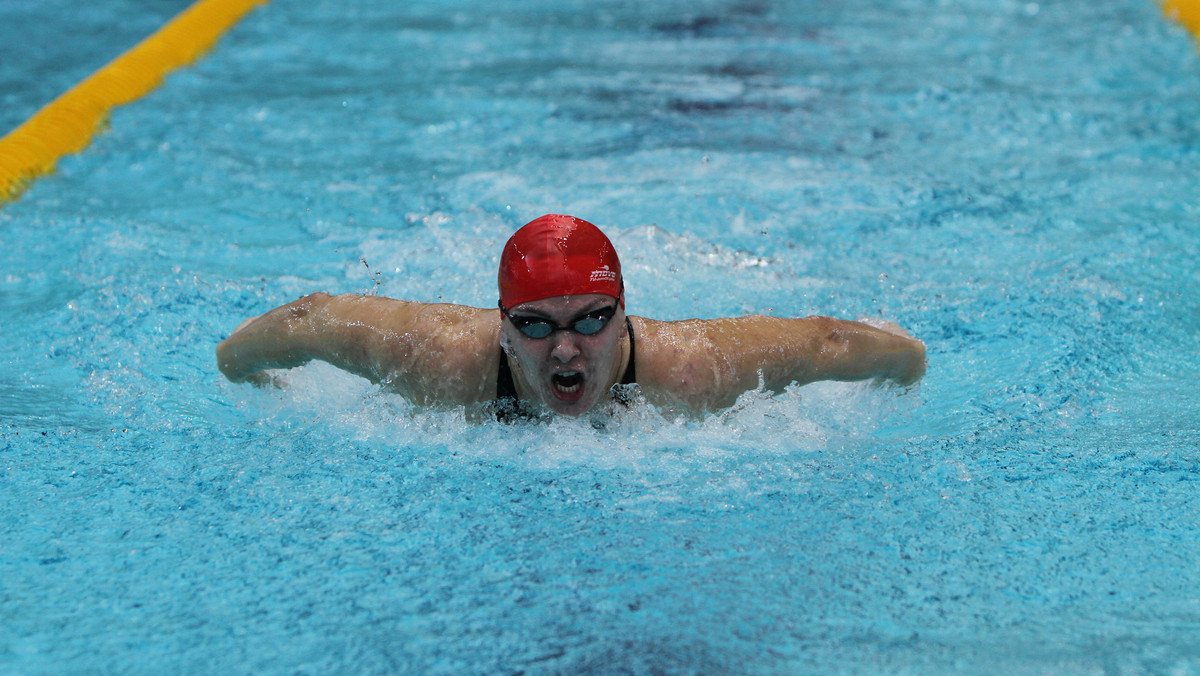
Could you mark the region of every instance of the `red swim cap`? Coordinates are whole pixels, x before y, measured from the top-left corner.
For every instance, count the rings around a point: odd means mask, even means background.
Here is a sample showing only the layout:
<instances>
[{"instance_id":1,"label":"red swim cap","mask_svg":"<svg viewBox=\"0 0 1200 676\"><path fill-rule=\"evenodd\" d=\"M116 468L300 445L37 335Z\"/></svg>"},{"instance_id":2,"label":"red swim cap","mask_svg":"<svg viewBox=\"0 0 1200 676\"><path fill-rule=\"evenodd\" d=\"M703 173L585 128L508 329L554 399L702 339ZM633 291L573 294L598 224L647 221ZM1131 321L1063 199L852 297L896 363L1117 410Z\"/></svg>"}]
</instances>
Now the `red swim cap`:
<instances>
[{"instance_id":1,"label":"red swim cap","mask_svg":"<svg viewBox=\"0 0 1200 676\"><path fill-rule=\"evenodd\" d=\"M624 306L620 263L612 243L595 225L581 219L564 215L545 215L528 223L513 234L503 249L499 269L500 302L506 308L512 308L523 303L558 296L588 294L605 294L616 299Z\"/></svg>"}]
</instances>

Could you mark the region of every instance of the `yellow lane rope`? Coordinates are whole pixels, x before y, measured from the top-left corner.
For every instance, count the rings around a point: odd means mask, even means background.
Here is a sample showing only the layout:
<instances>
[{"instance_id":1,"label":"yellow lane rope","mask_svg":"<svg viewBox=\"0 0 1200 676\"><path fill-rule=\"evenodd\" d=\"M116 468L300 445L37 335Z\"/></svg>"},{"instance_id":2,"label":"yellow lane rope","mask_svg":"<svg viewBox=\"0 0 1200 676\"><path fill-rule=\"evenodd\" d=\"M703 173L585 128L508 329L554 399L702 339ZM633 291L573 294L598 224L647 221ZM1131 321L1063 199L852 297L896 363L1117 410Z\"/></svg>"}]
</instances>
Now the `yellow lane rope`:
<instances>
[{"instance_id":1,"label":"yellow lane rope","mask_svg":"<svg viewBox=\"0 0 1200 676\"><path fill-rule=\"evenodd\" d=\"M199 0L146 39L50 103L23 124L0 140L0 206L16 198L35 179L53 171L60 157L86 148L112 108L136 100L156 87L168 73L194 61L215 43L219 37L249 11L269 0ZM1200 0L1162 0L1163 12L1200 38Z\"/></svg>"},{"instance_id":2,"label":"yellow lane rope","mask_svg":"<svg viewBox=\"0 0 1200 676\"><path fill-rule=\"evenodd\" d=\"M1200 0L1163 0L1163 9L1167 16L1177 21L1187 28L1192 33L1200 39Z\"/></svg>"},{"instance_id":3,"label":"yellow lane rope","mask_svg":"<svg viewBox=\"0 0 1200 676\"><path fill-rule=\"evenodd\" d=\"M221 35L252 9L269 0L198 0L163 27L47 105L21 125L0 140L0 206L16 198L34 180L53 171L62 156L84 149L101 126L112 108L134 101L154 89L172 71L193 62L214 45Z\"/></svg>"}]
</instances>

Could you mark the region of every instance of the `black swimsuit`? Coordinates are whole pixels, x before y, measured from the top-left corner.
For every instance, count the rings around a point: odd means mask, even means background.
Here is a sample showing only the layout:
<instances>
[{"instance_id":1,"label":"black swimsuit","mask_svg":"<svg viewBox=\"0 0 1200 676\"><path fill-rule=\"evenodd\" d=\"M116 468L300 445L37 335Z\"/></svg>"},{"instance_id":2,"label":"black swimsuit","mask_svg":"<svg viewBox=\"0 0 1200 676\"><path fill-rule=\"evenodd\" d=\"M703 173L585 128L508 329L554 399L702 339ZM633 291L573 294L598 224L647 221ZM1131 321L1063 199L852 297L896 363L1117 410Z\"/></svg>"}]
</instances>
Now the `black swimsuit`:
<instances>
[{"instance_id":1,"label":"black swimsuit","mask_svg":"<svg viewBox=\"0 0 1200 676\"><path fill-rule=\"evenodd\" d=\"M512 373L503 349L501 349L498 372L496 400L493 404L498 421L510 422L516 419L535 417L518 397ZM634 333L630 320L626 316L626 322L630 343L629 363L618 385L631 385L636 383L635 352L635 340ZM619 403L626 404L630 403L630 397L625 388L614 388L614 397Z\"/></svg>"}]
</instances>

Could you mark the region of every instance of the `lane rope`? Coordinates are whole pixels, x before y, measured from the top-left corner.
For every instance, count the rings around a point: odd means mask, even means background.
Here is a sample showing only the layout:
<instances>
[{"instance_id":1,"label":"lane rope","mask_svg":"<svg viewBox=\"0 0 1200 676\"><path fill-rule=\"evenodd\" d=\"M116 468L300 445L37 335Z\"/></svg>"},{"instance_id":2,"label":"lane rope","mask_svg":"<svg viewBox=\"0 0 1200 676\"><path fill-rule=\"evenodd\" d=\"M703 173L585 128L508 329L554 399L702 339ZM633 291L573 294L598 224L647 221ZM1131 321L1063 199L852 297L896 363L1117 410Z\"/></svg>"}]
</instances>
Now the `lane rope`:
<instances>
[{"instance_id":1,"label":"lane rope","mask_svg":"<svg viewBox=\"0 0 1200 676\"><path fill-rule=\"evenodd\" d=\"M1163 11L1170 18L1180 23L1196 37L1200 39L1200 0L1163 0Z\"/></svg>"},{"instance_id":2,"label":"lane rope","mask_svg":"<svg viewBox=\"0 0 1200 676\"><path fill-rule=\"evenodd\" d=\"M48 104L21 125L0 139L0 206L17 198L36 179L53 172L61 157L83 150L102 127L112 109L140 98L158 86L170 72L192 63L209 50L226 31L251 10L269 0L198 0L164 26Z\"/></svg>"},{"instance_id":3,"label":"lane rope","mask_svg":"<svg viewBox=\"0 0 1200 676\"><path fill-rule=\"evenodd\" d=\"M112 109L140 98L158 86L170 72L193 62L214 45L220 36L251 10L270 0L198 0L149 37L60 96L0 140L0 206L17 198L36 179L53 172L60 157L83 150L101 127ZM1200 39L1200 0L1162 0L1163 13Z\"/></svg>"}]
</instances>

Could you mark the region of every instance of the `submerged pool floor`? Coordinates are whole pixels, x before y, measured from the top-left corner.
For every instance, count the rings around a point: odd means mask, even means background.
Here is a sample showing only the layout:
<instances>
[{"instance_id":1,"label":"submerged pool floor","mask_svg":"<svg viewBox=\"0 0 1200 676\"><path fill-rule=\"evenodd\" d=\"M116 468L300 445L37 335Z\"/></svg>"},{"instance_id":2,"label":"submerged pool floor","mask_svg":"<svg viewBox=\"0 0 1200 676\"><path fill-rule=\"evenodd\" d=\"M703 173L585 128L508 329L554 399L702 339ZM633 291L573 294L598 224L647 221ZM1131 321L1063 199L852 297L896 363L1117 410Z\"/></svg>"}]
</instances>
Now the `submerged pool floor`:
<instances>
[{"instance_id":1,"label":"submerged pool floor","mask_svg":"<svg viewBox=\"0 0 1200 676\"><path fill-rule=\"evenodd\" d=\"M1200 673L1200 412L1199 381L1200 57L1195 40L1148 1L754 2L304 2L274 0L248 16L203 60L112 116L107 131L0 212L0 629L0 671L7 673ZM224 382L212 350L241 320L316 289L491 306L499 247L517 225L546 212L574 213L606 228L623 257L631 313L665 319L750 313L889 317L928 343L929 375L909 392L833 382L745 397L732 411L684 421L638 406L598 425L568 419L520 426L468 422L461 411L424 410L322 364L289 372L285 389L265 391ZM41 40L61 29L61 8L0 7L0 121L9 129L179 8L109 0L72 17L72 40Z\"/></svg>"}]
</instances>

